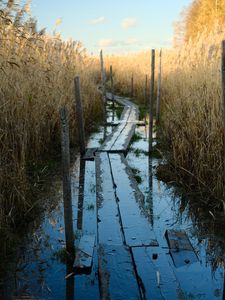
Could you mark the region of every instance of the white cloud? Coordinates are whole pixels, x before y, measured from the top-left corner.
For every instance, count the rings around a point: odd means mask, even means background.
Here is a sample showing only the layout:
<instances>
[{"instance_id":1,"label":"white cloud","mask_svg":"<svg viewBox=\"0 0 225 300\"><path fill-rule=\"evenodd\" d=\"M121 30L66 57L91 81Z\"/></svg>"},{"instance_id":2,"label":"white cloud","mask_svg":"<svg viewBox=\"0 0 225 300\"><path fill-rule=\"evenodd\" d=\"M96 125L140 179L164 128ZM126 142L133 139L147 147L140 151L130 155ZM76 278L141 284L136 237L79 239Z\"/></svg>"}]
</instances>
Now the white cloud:
<instances>
[{"instance_id":1,"label":"white cloud","mask_svg":"<svg viewBox=\"0 0 225 300\"><path fill-rule=\"evenodd\" d=\"M102 39L98 41L98 45L96 46L103 47L118 47L137 45L139 44L138 40L134 38L130 38L126 40L114 40L109 38L107 39Z\"/></svg>"},{"instance_id":2,"label":"white cloud","mask_svg":"<svg viewBox=\"0 0 225 300\"><path fill-rule=\"evenodd\" d=\"M100 17L99 17L90 21L90 24L95 25L104 23L106 20L107 19L103 16L102 16Z\"/></svg>"},{"instance_id":3,"label":"white cloud","mask_svg":"<svg viewBox=\"0 0 225 300\"><path fill-rule=\"evenodd\" d=\"M123 19L121 23L121 27L124 29L128 29L131 28L136 27L137 23L137 19L133 17L129 17L124 19Z\"/></svg>"},{"instance_id":4,"label":"white cloud","mask_svg":"<svg viewBox=\"0 0 225 300\"><path fill-rule=\"evenodd\" d=\"M98 46L103 47L109 47L113 45L114 43L112 39L102 39L98 41Z\"/></svg>"}]
</instances>

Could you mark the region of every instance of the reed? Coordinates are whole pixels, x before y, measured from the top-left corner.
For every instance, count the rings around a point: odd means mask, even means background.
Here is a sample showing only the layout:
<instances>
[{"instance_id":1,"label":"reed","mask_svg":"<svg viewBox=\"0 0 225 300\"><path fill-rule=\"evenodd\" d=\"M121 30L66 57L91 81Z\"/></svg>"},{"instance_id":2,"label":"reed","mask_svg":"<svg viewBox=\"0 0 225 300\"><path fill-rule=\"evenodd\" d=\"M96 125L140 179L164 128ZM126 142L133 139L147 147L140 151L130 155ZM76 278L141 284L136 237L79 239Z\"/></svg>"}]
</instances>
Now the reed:
<instances>
[{"instance_id":1,"label":"reed","mask_svg":"<svg viewBox=\"0 0 225 300\"><path fill-rule=\"evenodd\" d=\"M196 188L198 187L206 189L210 198L219 200L216 203L220 206L222 202L224 192L223 185L223 153L224 149L223 130L223 116L222 107L220 59L221 61L221 42L224 38L225 34L224 30L217 26L210 33L206 32L201 33L194 42L190 41L178 47L162 50L162 118L161 122L162 138L169 148L170 152L169 158L171 163L180 174L186 180L186 184L191 188ZM110 56L106 58L107 65L112 65L115 73L114 79L117 90L124 91L128 95L131 74L134 74L135 89L135 94L140 103L144 103L144 97L145 75L150 75L150 51L124 56ZM159 50L156 53L156 66L159 62Z\"/></svg>"},{"instance_id":2,"label":"reed","mask_svg":"<svg viewBox=\"0 0 225 300\"><path fill-rule=\"evenodd\" d=\"M74 98L74 77L79 74L81 81L82 96L86 131L90 131L96 121L101 115L102 111L100 99L96 87L98 76L96 61L88 56L81 43L74 41L63 42L59 35L49 36L45 35L43 30L38 32L36 28L36 23L28 14L28 6L20 7L10 0L5 4L0 0L0 35L1 39L0 48L0 225L5 217L21 216L32 207L33 197L30 193L31 189L29 181L29 176L37 162L41 160L43 155L59 145L60 139L59 109L64 105L68 108L70 116L71 140L73 144L77 144L77 135Z\"/></svg>"}]
</instances>

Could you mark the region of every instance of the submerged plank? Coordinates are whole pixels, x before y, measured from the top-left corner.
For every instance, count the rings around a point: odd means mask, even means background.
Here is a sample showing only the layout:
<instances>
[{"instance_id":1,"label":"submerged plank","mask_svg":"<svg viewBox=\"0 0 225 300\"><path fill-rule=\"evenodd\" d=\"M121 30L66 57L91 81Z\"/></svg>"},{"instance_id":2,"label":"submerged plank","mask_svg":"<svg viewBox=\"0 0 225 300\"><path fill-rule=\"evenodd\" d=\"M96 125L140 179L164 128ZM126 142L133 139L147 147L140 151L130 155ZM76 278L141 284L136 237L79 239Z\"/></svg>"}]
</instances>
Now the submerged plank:
<instances>
[{"instance_id":1,"label":"submerged plank","mask_svg":"<svg viewBox=\"0 0 225 300\"><path fill-rule=\"evenodd\" d=\"M99 151L116 152L126 152L129 145L132 137L134 133L136 125L139 121L139 110L137 106L130 101L129 102L129 98L125 98L121 97L115 95L114 99L120 104L125 106L119 122L118 123L118 124L113 131L107 138L106 140L100 148ZM111 93L107 93L107 98L111 100L112 96Z\"/></svg>"},{"instance_id":2,"label":"submerged plank","mask_svg":"<svg viewBox=\"0 0 225 300\"><path fill-rule=\"evenodd\" d=\"M101 299L108 300L120 300L125 299L134 300L141 299L141 298L137 281L131 255L129 250L126 246L122 245L120 246L106 245L100 244L98 253L99 257L99 273L100 287Z\"/></svg>"},{"instance_id":3,"label":"submerged plank","mask_svg":"<svg viewBox=\"0 0 225 300\"><path fill-rule=\"evenodd\" d=\"M116 192L119 203L119 208L123 230L125 237L126 244L129 246L157 246L158 244L154 234L153 229L151 225L151 221L149 216L145 209L144 197L139 189L136 181L129 167L123 154L109 154L110 161L113 175L114 182L116 186Z\"/></svg>"},{"instance_id":4,"label":"submerged plank","mask_svg":"<svg viewBox=\"0 0 225 300\"><path fill-rule=\"evenodd\" d=\"M114 184L113 183L111 171L108 154L105 152L96 154L96 188L98 211L98 237L99 243L108 244L118 245L122 245L123 241L119 216L118 206L116 201Z\"/></svg>"},{"instance_id":5,"label":"submerged plank","mask_svg":"<svg viewBox=\"0 0 225 300\"><path fill-rule=\"evenodd\" d=\"M96 152L98 148L89 148L87 149L86 150L86 151L83 157L81 158L84 160L94 160L95 155L95 151Z\"/></svg>"},{"instance_id":6,"label":"submerged plank","mask_svg":"<svg viewBox=\"0 0 225 300\"><path fill-rule=\"evenodd\" d=\"M168 254L165 253L161 248L157 247L136 247L131 249L132 251L136 267L137 273L139 277L144 297L143 298L147 300L156 299L160 300L163 299L171 299L176 300L185 299L183 293L170 265L167 258Z\"/></svg>"},{"instance_id":7,"label":"submerged plank","mask_svg":"<svg viewBox=\"0 0 225 300\"><path fill-rule=\"evenodd\" d=\"M75 271L82 272L82 271L86 272L88 270L86 269L91 269L93 261L93 255L94 251L95 243L96 238L95 235L83 235L80 240L80 242L77 250L76 251L76 256L74 265Z\"/></svg>"},{"instance_id":8,"label":"submerged plank","mask_svg":"<svg viewBox=\"0 0 225 300\"><path fill-rule=\"evenodd\" d=\"M185 265L192 264L198 262L198 258L185 231L181 230L167 230L165 234L170 250L170 253L172 257L174 263L176 267L180 267Z\"/></svg>"}]
</instances>

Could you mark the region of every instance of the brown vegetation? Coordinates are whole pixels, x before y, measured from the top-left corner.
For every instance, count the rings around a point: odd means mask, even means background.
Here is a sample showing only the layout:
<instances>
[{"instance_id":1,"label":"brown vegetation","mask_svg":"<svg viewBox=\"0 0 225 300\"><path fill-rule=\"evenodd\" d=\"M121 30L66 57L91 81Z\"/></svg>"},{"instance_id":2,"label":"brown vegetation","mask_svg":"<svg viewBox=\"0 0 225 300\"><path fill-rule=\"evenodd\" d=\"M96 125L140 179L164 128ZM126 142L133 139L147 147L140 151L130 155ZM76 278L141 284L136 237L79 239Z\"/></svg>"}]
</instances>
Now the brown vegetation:
<instances>
[{"instance_id":1,"label":"brown vegetation","mask_svg":"<svg viewBox=\"0 0 225 300\"><path fill-rule=\"evenodd\" d=\"M101 113L100 100L96 89L97 75L95 61L87 56L85 50L79 42L70 41L64 42L57 35L50 37L45 35L43 30L38 32L36 28L36 22L27 13L29 9L27 5L21 8L12 1L5 3L0 0L0 35L1 39L0 50L0 142L0 218L12 217L18 214L23 216L24 212L32 206L32 195L27 196L31 190L29 183L29 176L32 169L45 153L57 146L60 140L59 109L64 103L70 111L71 139L74 145L77 136L75 123L73 78L78 73L81 77L83 102L86 124L86 130L90 130L97 118Z\"/></svg>"}]
</instances>

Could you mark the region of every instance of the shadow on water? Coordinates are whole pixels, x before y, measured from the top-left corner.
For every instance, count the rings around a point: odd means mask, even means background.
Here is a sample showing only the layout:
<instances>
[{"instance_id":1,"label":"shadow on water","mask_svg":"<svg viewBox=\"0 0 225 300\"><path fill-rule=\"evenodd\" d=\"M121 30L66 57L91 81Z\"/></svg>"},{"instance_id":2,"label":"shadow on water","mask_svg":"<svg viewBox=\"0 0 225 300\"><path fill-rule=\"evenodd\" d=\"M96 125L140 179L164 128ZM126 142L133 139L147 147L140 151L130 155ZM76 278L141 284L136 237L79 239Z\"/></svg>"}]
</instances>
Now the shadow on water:
<instances>
[{"instance_id":1,"label":"shadow on water","mask_svg":"<svg viewBox=\"0 0 225 300\"><path fill-rule=\"evenodd\" d=\"M165 230L171 229L185 230L199 258L199 262L191 265L175 267L171 259L170 263L174 272L180 283L185 294L185 299L225 299L224 291L225 233L225 225L224 216L214 218L210 212L205 209L204 204L199 198L185 196L174 188L156 178L156 168L161 162L160 158L149 158L146 154L148 147L146 127L137 127L136 131L142 138L131 145L131 149L127 155L127 160L131 168L138 170L141 178L138 186L145 197L144 204L159 244L167 250L168 246L165 236ZM44 213L27 228L27 233L21 242L21 246L14 258L7 263L10 271L4 283L4 295L0 295L0 299L29 299L33 298L51 300L62 299L71 300L76 299L83 300L90 299L95 300L100 299L98 284L98 266L97 251L95 247L92 270L88 275L70 275L73 271L73 264L66 254L65 249L65 234L61 182L58 177L52 184L54 188L50 190L50 194L45 196L43 202L46 206ZM79 240L80 235L88 233L97 234L97 217L96 196L95 161L83 161L78 158L72 165L72 192L73 224L76 240ZM106 131L103 127L89 138L88 147L99 147L103 135L109 135L113 128L107 126ZM117 116L108 109L108 122L117 121Z\"/></svg>"}]
</instances>

